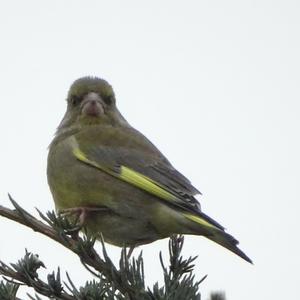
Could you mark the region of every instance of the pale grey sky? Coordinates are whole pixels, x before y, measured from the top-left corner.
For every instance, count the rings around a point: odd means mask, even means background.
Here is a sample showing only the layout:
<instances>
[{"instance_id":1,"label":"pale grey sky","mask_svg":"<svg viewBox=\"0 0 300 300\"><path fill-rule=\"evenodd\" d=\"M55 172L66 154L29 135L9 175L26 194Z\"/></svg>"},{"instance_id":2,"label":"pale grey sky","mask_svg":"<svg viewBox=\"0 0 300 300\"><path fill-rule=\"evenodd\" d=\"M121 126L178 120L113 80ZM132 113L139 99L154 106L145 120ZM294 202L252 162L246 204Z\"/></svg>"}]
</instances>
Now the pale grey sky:
<instances>
[{"instance_id":1,"label":"pale grey sky","mask_svg":"<svg viewBox=\"0 0 300 300\"><path fill-rule=\"evenodd\" d=\"M0 69L2 114L0 119L1 137L0 174L1 182L0 193L1 205L9 206L7 191L24 207L33 213L36 206L44 212L54 207L45 176L47 147L64 112L66 92L73 80L85 75L95 75L107 79L114 87L119 108L128 121L152 140L179 170L186 175L203 194L200 199L203 210L221 223L241 242L240 246L254 261L255 265L251 266L224 249L201 237L186 237L185 255L199 255L195 269L198 280L205 274L210 275L201 286L203 299L207 299L210 291L225 290L228 300L278 299L290 299L298 297L299 271L300 266L299 217L300 145L299 141L300 117L300 5L298 1L131 1L63 1L11 0L0 3ZM14 262L24 254L24 248L39 254L41 259L47 262L49 272L61 265L62 271L70 271L76 284L84 282L87 274L83 270L78 259L58 245L27 229L0 218L0 258L7 262ZM159 249L167 254L167 239L143 247L147 280L151 284L162 277L158 261ZM117 260L120 249L109 247L109 254Z\"/></svg>"}]
</instances>

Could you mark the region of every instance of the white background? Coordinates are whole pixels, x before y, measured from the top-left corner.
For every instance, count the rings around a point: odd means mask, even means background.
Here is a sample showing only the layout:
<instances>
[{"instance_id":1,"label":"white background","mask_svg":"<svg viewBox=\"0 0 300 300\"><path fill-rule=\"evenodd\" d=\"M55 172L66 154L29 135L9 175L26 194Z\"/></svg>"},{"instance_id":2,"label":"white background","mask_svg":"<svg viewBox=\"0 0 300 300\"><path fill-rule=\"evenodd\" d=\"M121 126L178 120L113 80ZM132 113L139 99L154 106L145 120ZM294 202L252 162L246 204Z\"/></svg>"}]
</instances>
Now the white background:
<instances>
[{"instance_id":1,"label":"white background","mask_svg":"<svg viewBox=\"0 0 300 300\"><path fill-rule=\"evenodd\" d=\"M153 141L178 169L188 177L203 193L201 200L203 210L221 223L240 240L242 249L254 260L255 266L246 263L226 250L201 237L186 237L184 255L199 255L195 268L197 279L209 274L201 286L203 299L207 299L210 291L225 290L228 300L279 299L296 299L299 294L299 188L300 170L299 150L300 42L300 6L298 1L79 1L40 1L29 0L25 1L2 1L0 5L0 54L1 110L0 205L11 206L7 197L7 191L25 208L36 215L35 206L44 212L54 207L45 176L47 147L64 112L66 93L73 80L85 75L95 75L107 79L115 89L119 108L128 121ZM69 271L75 283L82 283L91 276L82 270L79 260L72 253L29 229L0 218L0 259L6 262L14 262L23 256L25 247L46 262L49 272L61 266L62 272ZM167 239L143 247L147 282L151 285L162 277L158 261L159 249L167 255ZM109 247L109 254L117 260L119 248Z\"/></svg>"}]
</instances>

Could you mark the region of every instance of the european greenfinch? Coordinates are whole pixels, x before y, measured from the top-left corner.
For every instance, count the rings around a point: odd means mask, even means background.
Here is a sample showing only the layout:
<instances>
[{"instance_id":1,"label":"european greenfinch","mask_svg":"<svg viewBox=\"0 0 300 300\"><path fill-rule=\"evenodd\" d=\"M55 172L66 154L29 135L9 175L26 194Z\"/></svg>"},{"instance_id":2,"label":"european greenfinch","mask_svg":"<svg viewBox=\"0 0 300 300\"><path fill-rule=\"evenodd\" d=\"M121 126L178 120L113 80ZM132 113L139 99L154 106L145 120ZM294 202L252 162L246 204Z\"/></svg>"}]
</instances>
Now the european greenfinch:
<instances>
[{"instance_id":1,"label":"european greenfinch","mask_svg":"<svg viewBox=\"0 0 300 300\"><path fill-rule=\"evenodd\" d=\"M224 227L201 211L200 205L195 196L200 193L190 182L187 178L177 171L159 150L143 135L129 124L117 109L114 91L109 83L102 79L94 77L84 77L75 81L71 86L67 96L67 109L49 149L47 173L48 181L55 203L56 209L65 213L77 214L82 225L89 232L97 238L102 234L105 241L117 246L134 247L168 237L174 234L202 235L226 248L250 263L250 258L237 247L238 241L232 236L225 232Z\"/></svg>"}]
</instances>

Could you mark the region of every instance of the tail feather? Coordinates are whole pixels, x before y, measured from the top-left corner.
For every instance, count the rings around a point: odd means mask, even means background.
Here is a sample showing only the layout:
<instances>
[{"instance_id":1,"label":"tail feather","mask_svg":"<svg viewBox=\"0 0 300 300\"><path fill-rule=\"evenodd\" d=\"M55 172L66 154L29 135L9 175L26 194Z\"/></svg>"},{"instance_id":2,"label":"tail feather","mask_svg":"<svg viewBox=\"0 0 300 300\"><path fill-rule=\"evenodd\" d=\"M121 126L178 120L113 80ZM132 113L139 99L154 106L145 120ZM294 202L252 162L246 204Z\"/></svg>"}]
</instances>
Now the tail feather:
<instances>
[{"instance_id":1,"label":"tail feather","mask_svg":"<svg viewBox=\"0 0 300 300\"><path fill-rule=\"evenodd\" d=\"M210 217L200 211L197 215L191 214L184 214L186 218L193 222L190 224L194 234L204 235L204 236L222 246L239 256L243 259L252 264L253 264L252 260L241 250L236 246L240 243L233 236L225 232L225 228L217 222Z\"/></svg>"},{"instance_id":2,"label":"tail feather","mask_svg":"<svg viewBox=\"0 0 300 300\"><path fill-rule=\"evenodd\" d=\"M236 246L240 243L232 236L224 231L218 230L219 231L215 231L212 235L210 235L206 237L213 241L231 251L242 258L243 259L252 264L253 264L252 260L241 250Z\"/></svg>"}]
</instances>

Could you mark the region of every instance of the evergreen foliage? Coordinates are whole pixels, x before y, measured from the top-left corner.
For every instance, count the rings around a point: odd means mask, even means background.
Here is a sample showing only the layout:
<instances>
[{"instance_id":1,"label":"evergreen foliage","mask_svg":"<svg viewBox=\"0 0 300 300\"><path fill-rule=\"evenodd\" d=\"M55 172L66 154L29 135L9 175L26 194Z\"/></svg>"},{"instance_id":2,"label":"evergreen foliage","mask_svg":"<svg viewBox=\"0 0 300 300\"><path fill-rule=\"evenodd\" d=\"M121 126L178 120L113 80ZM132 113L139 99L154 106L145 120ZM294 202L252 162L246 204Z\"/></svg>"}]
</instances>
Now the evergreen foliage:
<instances>
[{"instance_id":1,"label":"evergreen foliage","mask_svg":"<svg viewBox=\"0 0 300 300\"><path fill-rule=\"evenodd\" d=\"M61 244L79 256L84 267L94 275L94 280L85 282L84 286L76 287L73 282L70 274L66 274L67 281L62 280L60 269L48 273L47 280L42 280L40 274L47 271L39 256L26 250L24 257L15 263L7 264L0 260L0 273L4 279L0 283L0 300L20 300L16 295L21 284L34 288L35 294L27 294L30 300L41 300L43 296L50 299L63 300L201 300L199 286L206 276L197 281L193 273L195 257L184 258L181 253L184 245L184 236L172 236L169 241L169 260L168 265L162 258L162 252L159 257L163 272L164 284L155 283L152 287L147 287L144 274L144 263L142 253L135 257L130 258L125 247L122 250L118 268L114 264L107 253L103 239L101 239L102 247L101 255L94 249L95 238L85 234L79 235L79 228L75 223L50 211L45 215L38 211L43 223L21 207L10 197L14 211L0 205L0 215L15 221L43 234ZM226 300L223 293L212 293L210 300Z\"/></svg>"}]
</instances>

